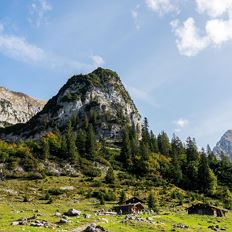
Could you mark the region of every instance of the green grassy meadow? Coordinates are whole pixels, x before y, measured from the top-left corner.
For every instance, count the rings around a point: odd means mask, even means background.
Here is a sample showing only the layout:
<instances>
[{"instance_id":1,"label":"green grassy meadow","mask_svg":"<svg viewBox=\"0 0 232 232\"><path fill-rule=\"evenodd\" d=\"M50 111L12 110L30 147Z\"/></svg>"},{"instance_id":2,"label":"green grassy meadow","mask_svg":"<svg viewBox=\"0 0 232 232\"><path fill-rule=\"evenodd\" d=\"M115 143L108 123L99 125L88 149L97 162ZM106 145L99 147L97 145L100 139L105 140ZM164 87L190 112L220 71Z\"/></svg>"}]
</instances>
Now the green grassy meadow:
<instances>
[{"instance_id":1,"label":"green grassy meadow","mask_svg":"<svg viewBox=\"0 0 232 232\"><path fill-rule=\"evenodd\" d=\"M207 227L213 225L219 225L220 228L226 228L226 231L232 231L232 213L229 212L224 218L219 218L206 216L188 215L185 210L189 204L189 200L186 198L181 206L176 199L173 199L169 197L171 191L176 191L176 189L167 189L155 188L151 190L159 194L160 215L146 213L137 217L151 217L153 220L153 224L142 222L131 221L127 223L121 223L126 215L118 216L96 216L95 213L102 209L108 209L115 205L117 201L111 202L106 202L105 205L100 205L97 199L88 197L89 192L103 188L105 189L110 188L106 185L102 185L97 187L87 178L51 177L45 179L37 180L24 180L20 179L8 180L0 183L0 232L13 232L24 231L28 232L39 231L81 231L89 224L94 223L108 229L113 232L126 232L173 231L213 231ZM28 226L12 226L11 222L16 221L23 217L30 217L38 213L42 214L37 218L47 220L52 226L52 228L39 228ZM90 214L92 218L84 218L82 215L78 217L68 217L69 223L64 225L56 225L60 218L54 215L56 212L65 213L69 208L74 208L81 211L84 214ZM118 196L122 188L127 192L127 197L132 196L135 192L134 187L120 186L114 186L113 191ZM52 201L45 200L44 197L50 189L67 189L62 194L52 196ZM146 189L136 189L136 193L142 198L146 198ZM190 229L183 229L175 228L172 226L179 223L187 225Z\"/></svg>"}]
</instances>

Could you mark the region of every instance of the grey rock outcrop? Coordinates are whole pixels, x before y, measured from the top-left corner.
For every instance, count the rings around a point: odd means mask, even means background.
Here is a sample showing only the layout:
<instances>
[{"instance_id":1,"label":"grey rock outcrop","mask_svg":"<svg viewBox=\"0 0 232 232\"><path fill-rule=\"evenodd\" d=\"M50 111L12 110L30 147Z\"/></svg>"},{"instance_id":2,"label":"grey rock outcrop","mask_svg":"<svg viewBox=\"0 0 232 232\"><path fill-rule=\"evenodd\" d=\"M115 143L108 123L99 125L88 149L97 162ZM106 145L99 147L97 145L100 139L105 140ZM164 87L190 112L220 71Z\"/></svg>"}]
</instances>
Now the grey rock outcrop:
<instances>
[{"instance_id":1,"label":"grey rock outcrop","mask_svg":"<svg viewBox=\"0 0 232 232\"><path fill-rule=\"evenodd\" d=\"M46 103L45 101L38 100L28 96L22 93L16 92L11 91L3 87L0 87L0 127L4 127L12 125L19 123L25 123L40 111L41 111Z\"/></svg>"},{"instance_id":2,"label":"grey rock outcrop","mask_svg":"<svg viewBox=\"0 0 232 232\"><path fill-rule=\"evenodd\" d=\"M219 142L216 145L213 150L214 154L217 155L218 158L220 158L220 156L222 153L226 155L232 160L232 130L228 130L221 138Z\"/></svg>"}]
</instances>

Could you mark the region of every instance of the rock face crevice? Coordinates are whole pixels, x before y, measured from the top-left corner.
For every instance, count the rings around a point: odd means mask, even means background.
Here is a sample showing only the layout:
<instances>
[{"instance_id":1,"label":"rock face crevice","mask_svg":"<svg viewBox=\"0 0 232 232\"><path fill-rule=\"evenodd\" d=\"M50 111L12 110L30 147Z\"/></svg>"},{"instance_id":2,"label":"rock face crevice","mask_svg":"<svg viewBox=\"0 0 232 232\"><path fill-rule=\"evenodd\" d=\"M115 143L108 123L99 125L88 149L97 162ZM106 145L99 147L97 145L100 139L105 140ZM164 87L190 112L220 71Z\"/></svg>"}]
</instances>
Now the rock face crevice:
<instances>
[{"instance_id":1,"label":"rock face crevice","mask_svg":"<svg viewBox=\"0 0 232 232\"><path fill-rule=\"evenodd\" d=\"M213 151L218 157L219 159L221 154L222 153L226 155L232 160L232 130L228 130L221 138L219 142L216 145L213 150Z\"/></svg>"},{"instance_id":2,"label":"rock face crevice","mask_svg":"<svg viewBox=\"0 0 232 232\"><path fill-rule=\"evenodd\" d=\"M4 127L12 125L19 123L24 123L31 119L34 115L41 111L46 103L45 101L38 100L28 96L22 93L16 92L11 91L3 87L0 87L0 127Z\"/></svg>"},{"instance_id":3,"label":"rock face crevice","mask_svg":"<svg viewBox=\"0 0 232 232\"><path fill-rule=\"evenodd\" d=\"M13 126L5 135L3 136L9 140L16 140L19 138L27 139L29 138L36 139L55 128L58 128L62 131L70 120L74 117L78 117L78 121L74 128L78 129L84 122L87 116L91 124L94 120L94 128L98 139L104 138L113 142L120 141L123 127L128 124L136 126L139 131L141 130L141 117L134 103L122 83L117 73L107 69L99 68L89 74L73 76L67 82L60 90L57 95L48 101L43 110L36 115L27 123L17 128L17 132ZM1 132L1 138L3 135Z\"/></svg>"}]
</instances>

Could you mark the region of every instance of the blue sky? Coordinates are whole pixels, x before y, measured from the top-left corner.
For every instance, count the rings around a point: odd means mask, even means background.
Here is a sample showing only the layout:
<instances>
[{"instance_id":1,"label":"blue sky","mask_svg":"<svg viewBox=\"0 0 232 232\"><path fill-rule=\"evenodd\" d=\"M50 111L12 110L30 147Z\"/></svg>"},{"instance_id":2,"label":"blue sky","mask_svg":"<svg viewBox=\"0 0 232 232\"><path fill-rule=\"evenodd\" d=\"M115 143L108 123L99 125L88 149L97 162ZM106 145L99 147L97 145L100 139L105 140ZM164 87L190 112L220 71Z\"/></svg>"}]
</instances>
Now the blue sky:
<instances>
[{"instance_id":1,"label":"blue sky","mask_svg":"<svg viewBox=\"0 0 232 232\"><path fill-rule=\"evenodd\" d=\"M86 73L100 66L112 69L117 72L128 89L142 115L148 117L151 128L156 134L164 129L171 137L174 132L185 141L187 136L195 137L199 146L214 145L225 131L232 128L232 67L231 63L232 49L232 0L111 0L31 0L9 0L0 2L0 58L1 72L0 85L16 91L21 91L39 99L48 99L57 93L59 89L72 74Z\"/></svg>"}]
</instances>

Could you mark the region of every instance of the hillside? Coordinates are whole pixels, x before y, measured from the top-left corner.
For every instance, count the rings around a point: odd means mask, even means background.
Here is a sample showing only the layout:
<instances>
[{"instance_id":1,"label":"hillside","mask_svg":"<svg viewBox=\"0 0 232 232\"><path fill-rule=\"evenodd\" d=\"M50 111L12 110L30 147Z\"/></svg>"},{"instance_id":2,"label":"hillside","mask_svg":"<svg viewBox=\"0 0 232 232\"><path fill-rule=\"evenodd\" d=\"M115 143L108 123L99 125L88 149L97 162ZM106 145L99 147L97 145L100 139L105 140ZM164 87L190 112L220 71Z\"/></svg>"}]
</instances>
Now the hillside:
<instances>
[{"instance_id":1,"label":"hillside","mask_svg":"<svg viewBox=\"0 0 232 232\"><path fill-rule=\"evenodd\" d=\"M16 92L11 91L3 87L0 87L0 127L4 127L19 123L25 123L40 111L41 111L46 103L45 101L35 99L26 95L22 93Z\"/></svg>"},{"instance_id":2,"label":"hillside","mask_svg":"<svg viewBox=\"0 0 232 232\"><path fill-rule=\"evenodd\" d=\"M70 119L71 120L75 120L75 131L84 124L87 116L94 127L98 139L103 138L114 142L120 140L122 136L122 128L127 124L136 126L139 132L141 129L141 117L137 109L117 74L110 70L99 68L89 74L73 76L60 90L57 95L52 98L45 106L44 109L35 116L28 122L22 125L10 128L5 131L0 136L9 140L16 141L20 139L29 139L27 138L37 139L48 132L58 128L62 131Z\"/></svg>"}]
</instances>

